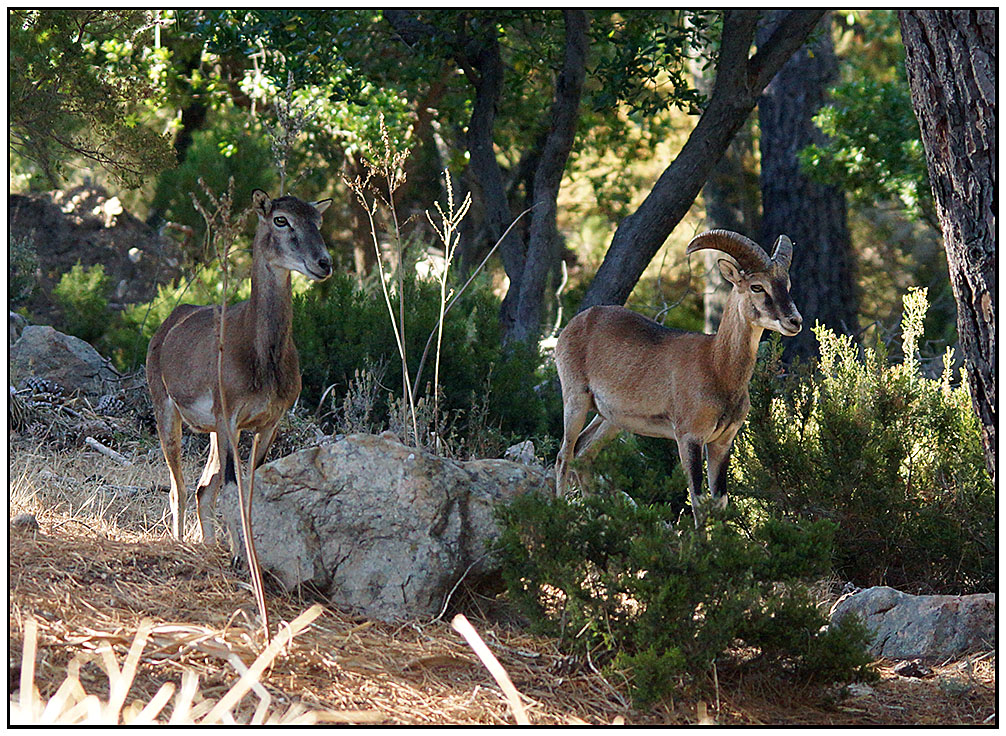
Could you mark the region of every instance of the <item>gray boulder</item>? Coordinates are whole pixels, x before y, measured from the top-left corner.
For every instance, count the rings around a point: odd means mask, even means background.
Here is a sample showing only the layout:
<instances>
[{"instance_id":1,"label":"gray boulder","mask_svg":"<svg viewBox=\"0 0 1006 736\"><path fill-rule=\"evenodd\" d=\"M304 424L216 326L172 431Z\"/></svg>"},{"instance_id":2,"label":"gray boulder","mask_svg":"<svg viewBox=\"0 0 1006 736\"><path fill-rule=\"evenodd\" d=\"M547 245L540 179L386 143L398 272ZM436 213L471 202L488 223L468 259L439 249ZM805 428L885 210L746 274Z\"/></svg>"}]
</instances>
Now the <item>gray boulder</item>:
<instances>
[{"instance_id":1,"label":"gray boulder","mask_svg":"<svg viewBox=\"0 0 1006 736\"><path fill-rule=\"evenodd\" d=\"M493 514L493 505L533 490L548 491L548 476L539 469L503 460L452 461L402 444L388 434L380 436L356 434L347 436L325 446L306 449L262 466L257 472L253 510L253 531L262 569L289 590L306 583L325 593L336 606L370 617L390 621L438 615L459 579L471 585L498 579L498 571L486 548L498 534ZM221 497L218 507L228 528L240 530L236 492Z\"/></svg>"},{"instance_id":2,"label":"gray boulder","mask_svg":"<svg viewBox=\"0 0 1006 736\"><path fill-rule=\"evenodd\" d=\"M78 392L90 397L98 397L118 388L121 378L92 346L79 338L61 333L49 326L30 325L23 328L20 336L10 349L9 362L12 381L16 384L29 376L35 376L57 383L68 392Z\"/></svg>"},{"instance_id":3,"label":"gray boulder","mask_svg":"<svg viewBox=\"0 0 1006 736\"><path fill-rule=\"evenodd\" d=\"M858 615L870 630L872 638L870 650L875 655L890 659L912 659L945 660L972 652L993 649L996 641L996 611L995 594L980 594L959 596L945 595L911 595L889 587L873 587L842 597L831 610L831 622L837 623L849 615Z\"/></svg>"}]
</instances>

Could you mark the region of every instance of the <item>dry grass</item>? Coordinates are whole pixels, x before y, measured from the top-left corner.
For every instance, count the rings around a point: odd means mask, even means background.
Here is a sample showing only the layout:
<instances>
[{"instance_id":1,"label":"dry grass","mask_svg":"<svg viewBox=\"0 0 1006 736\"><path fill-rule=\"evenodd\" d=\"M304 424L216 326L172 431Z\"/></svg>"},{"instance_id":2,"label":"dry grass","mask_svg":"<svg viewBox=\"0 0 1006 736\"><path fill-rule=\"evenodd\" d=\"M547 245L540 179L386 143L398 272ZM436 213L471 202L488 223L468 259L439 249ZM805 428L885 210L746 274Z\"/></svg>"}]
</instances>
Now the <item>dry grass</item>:
<instances>
[{"instance_id":1,"label":"dry grass","mask_svg":"<svg viewBox=\"0 0 1006 736\"><path fill-rule=\"evenodd\" d=\"M436 724L513 724L515 715L492 675L448 621L390 624L361 619L327 607L291 641L286 640L258 677L244 678L249 690L225 709L220 704L264 651L247 576L231 569L226 551L170 540L166 496L167 472L149 440L115 446L134 461L128 468L87 448L60 453L14 441L10 448L10 515L33 514L39 525L11 527L9 569L9 621L11 714L37 723L43 706L61 691L78 717L125 722L136 719L200 721L217 709L220 722ZM662 704L644 712L631 708L618 673L602 675L562 653L554 641L529 635L505 617L465 611L511 679L532 724L695 724L704 710L707 720L722 724L841 725L981 724L995 722L995 656L945 664L926 680L899 677L890 670L894 663L880 662L881 683L845 697L773 679L720 672L718 689L697 700ZM22 656L32 625L36 626L34 670L27 668L39 696L33 710L21 707ZM268 600L273 620L290 623L310 608L311 601L273 593ZM187 478L196 479L202 458L186 458ZM141 630L142 650L129 657ZM123 684L131 665L136 668L130 682Z\"/></svg>"}]
</instances>

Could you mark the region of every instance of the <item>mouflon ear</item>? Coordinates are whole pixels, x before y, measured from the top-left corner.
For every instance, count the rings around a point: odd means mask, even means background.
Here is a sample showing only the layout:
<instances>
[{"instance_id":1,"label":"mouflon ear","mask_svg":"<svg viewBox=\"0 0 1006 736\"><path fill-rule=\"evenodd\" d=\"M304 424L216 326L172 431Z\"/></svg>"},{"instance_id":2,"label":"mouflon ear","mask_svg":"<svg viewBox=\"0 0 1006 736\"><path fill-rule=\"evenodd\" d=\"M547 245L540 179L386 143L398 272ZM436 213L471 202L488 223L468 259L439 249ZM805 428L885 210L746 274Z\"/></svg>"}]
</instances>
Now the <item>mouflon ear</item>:
<instances>
[{"instance_id":1,"label":"mouflon ear","mask_svg":"<svg viewBox=\"0 0 1006 736\"><path fill-rule=\"evenodd\" d=\"M321 200L310 203L316 209L319 214L323 214L326 209L330 206L332 202L331 198Z\"/></svg>"},{"instance_id":2,"label":"mouflon ear","mask_svg":"<svg viewBox=\"0 0 1006 736\"><path fill-rule=\"evenodd\" d=\"M722 275L727 281L734 285L736 285L742 278L742 274L734 263L726 259L720 259L718 262L719 268Z\"/></svg>"},{"instance_id":3,"label":"mouflon ear","mask_svg":"<svg viewBox=\"0 0 1006 736\"><path fill-rule=\"evenodd\" d=\"M256 189L252 192L253 208L259 217L267 217L271 209L271 200L268 194L264 191L260 189Z\"/></svg>"}]
</instances>

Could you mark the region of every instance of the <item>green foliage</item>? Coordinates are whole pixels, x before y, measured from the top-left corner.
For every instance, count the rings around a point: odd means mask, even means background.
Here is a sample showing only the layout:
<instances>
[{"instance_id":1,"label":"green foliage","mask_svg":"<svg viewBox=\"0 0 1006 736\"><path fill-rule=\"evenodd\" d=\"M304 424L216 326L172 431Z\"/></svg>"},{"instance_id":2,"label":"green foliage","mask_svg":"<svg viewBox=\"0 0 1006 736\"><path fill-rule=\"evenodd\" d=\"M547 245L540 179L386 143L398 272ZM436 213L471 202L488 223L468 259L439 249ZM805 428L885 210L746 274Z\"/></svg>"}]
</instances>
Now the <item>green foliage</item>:
<instances>
[{"instance_id":1,"label":"green foliage","mask_svg":"<svg viewBox=\"0 0 1006 736\"><path fill-rule=\"evenodd\" d=\"M735 444L731 473L736 484L734 495L754 519L762 515L795 519L829 519L837 523L835 573L860 585L886 584L903 589L950 593L965 593L992 590L996 579L995 494L985 469L979 428L966 386L951 383L952 350L947 352L944 375L937 380L923 377L917 357L926 307L926 290L916 290L906 297L902 339L903 363L891 365L882 343L857 349L850 338L816 327L821 353L820 364L782 373L779 341L775 340L768 359L758 364L751 386L752 410Z\"/></svg>"},{"instance_id":2,"label":"green foliage","mask_svg":"<svg viewBox=\"0 0 1006 736\"><path fill-rule=\"evenodd\" d=\"M671 105L696 113L704 99L692 86L689 56L697 49L706 54L714 36L721 30L717 27L720 14L710 11L685 11L679 10L656 12L652 9L625 9L615 14L598 14L591 27L592 42L600 49L592 74L601 82L591 94L591 103L595 110L611 110L624 103L632 114L650 115L667 110Z\"/></svg>"},{"instance_id":3,"label":"green foliage","mask_svg":"<svg viewBox=\"0 0 1006 736\"><path fill-rule=\"evenodd\" d=\"M62 320L61 325L66 332L93 344L97 343L107 330L110 324L110 315L108 305L108 296L111 286L110 280L101 264L85 268L78 261L69 272L65 273L53 289L52 295L62 312Z\"/></svg>"},{"instance_id":4,"label":"green foliage","mask_svg":"<svg viewBox=\"0 0 1006 736\"><path fill-rule=\"evenodd\" d=\"M476 284L464 293L445 320L440 375L443 397L440 405L447 411L470 411L486 393L490 414L504 432L527 436L543 431L548 410L558 413L558 399L549 392L544 402L534 388L542 380L538 373L538 356L519 346L509 351L501 348L498 301L487 287ZM383 385L396 388L402 385L401 367L394 335L378 284L361 289L350 276L337 272L331 279L294 298L294 338L299 350L303 382L302 402L313 408L330 385L329 400L340 406L357 368L366 365L387 365ZM405 277L406 351L412 371L416 370L426 342L439 317L439 286L434 282ZM433 359L429 357L419 384L421 394L433 380ZM392 291L393 309L398 314L398 294Z\"/></svg>"},{"instance_id":5,"label":"green foliage","mask_svg":"<svg viewBox=\"0 0 1006 736\"><path fill-rule=\"evenodd\" d=\"M829 636L821 632L826 621L807 595L802 580L827 572L835 528L831 521L791 522L768 520L747 536L732 523L717 519L706 530L696 531L690 517L675 521L677 514L667 505L632 505L618 496L595 494L577 502L531 495L519 498L499 510L503 530L498 545L509 596L537 629L561 637L563 645L628 673L636 700L653 702L683 687L702 684L702 679L738 642L758 649L762 658L805 679L823 676L837 679L867 676L864 632L846 630Z\"/></svg>"},{"instance_id":6,"label":"green foliage","mask_svg":"<svg viewBox=\"0 0 1006 736\"><path fill-rule=\"evenodd\" d=\"M63 174L67 161L78 156L100 164L127 187L138 187L146 176L172 164L168 140L144 124L144 103L158 94L148 77L149 58L126 64L126 44L138 43L152 25L152 11L128 10L14 10L8 11L10 147L19 155L34 162L51 183Z\"/></svg>"},{"instance_id":7,"label":"green foliage","mask_svg":"<svg viewBox=\"0 0 1006 736\"><path fill-rule=\"evenodd\" d=\"M186 27L195 37L206 39L207 50L229 59L243 59L255 55L262 61L245 71L239 82L241 89L268 113L289 83L294 84L294 103L309 112L302 149L336 146L338 155L376 148L381 143L380 117L397 143L402 142L415 122L405 87L428 84L430 73L415 55L399 55L394 43L388 43L375 55L374 38L380 35L379 14L370 10L313 11L300 9L236 10L183 10Z\"/></svg>"},{"instance_id":8,"label":"green foliage","mask_svg":"<svg viewBox=\"0 0 1006 736\"><path fill-rule=\"evenodd\" d=\"M890 82L862 79L842 84L832 90L830 104L820 110L813 120L830 139L823 145L812 144L800 152L801 163L807 173L819 182L838 185L860 203L871 205L881 201L893 199L901 202L908 214L937 225L925 157L907 83L903 76Z\"/></svg>"},{"instance_id":9,"label":"green foliage","mask_svg":"<svg viewBox=\"0 0 1006 736\"><path fill-rule=\"evenodd\" d=\"M8 299L10 307L15 308L22 306L30 299L37 289L36 269L38 268L38 257L33 241L28 237L16 237L9 234L8 267Z\"/></svg>"},{"instance_id":10,"label":"green foliage","mask_svg":"<svg viewBox=\"0 0 1006 736\"><path fill-rule=\"evenodd\" d=\"M679 463L677 448L672 440L645 437L627 432L623 432L603 448L586 472L597 473L595 481L598 491L605 494L621 491L639 503L650 504L656 503L671 504L674 509L680 511L684 508L687 497L687 484Z\"/></svg>"},{"instance_id":11,"label":"green foliage","mask_svg":"<svg viewBox=\"0 0 1006 736\"><path fill-rule=\"evenodd\" d=\"M939 225L936 218L923 147L904 67L904 51L896 12L885 10L845 11L837 47L843 58L843 78L830 92L830 102L815 116L815 123L829 138L825 144L809 146L799 153L801 163L809 176L825 184L837 185L849 193L854 203L868 207L884 202L897 202L909 217L922 220L938 231Z\"/></svg>"},{"instance_id":12,"label":"green foliage","mask_svg":"<svg viewBox=\"0 0 1006 736\"><path fill-rule=\"evenodd\" d=\"M165 219L191 227L195 234L191 242L201 245L206 224L193 205L192 196L204 197L204 186L213 192L228 192L230 178L234 180L234 201L243 205L251 203L251 192L258 187L278 197L275 188L277 179L267 136L257 126L247 127L230 112L224 111L214 120L215 124L206 129L195 132L184 161L180 165L161 174L151 206L160 212ZM189 253L189 257L197 257L202 254Z\"/></svg>"},{"instance_id":13,"label":"green foliage","mask_svg":"<svg viewBox=\"0 0 1006 736\"><path fill-rule=\"evenodd\" d=\"M210 9L185 11L187 23L194 34L207 40L207 49L216 54L249 57L266 48L273 52L263 56L264 73L283 84L289 72L298 86L309 84L322 85L337 82L332 94L339 99L353 99L361 94L363 82L346 62L344 46L358 40L363 28L374 19L374 11L353 10L327 11L311 11L300 9L236 10Z\"/></svg>"}]
</instances>

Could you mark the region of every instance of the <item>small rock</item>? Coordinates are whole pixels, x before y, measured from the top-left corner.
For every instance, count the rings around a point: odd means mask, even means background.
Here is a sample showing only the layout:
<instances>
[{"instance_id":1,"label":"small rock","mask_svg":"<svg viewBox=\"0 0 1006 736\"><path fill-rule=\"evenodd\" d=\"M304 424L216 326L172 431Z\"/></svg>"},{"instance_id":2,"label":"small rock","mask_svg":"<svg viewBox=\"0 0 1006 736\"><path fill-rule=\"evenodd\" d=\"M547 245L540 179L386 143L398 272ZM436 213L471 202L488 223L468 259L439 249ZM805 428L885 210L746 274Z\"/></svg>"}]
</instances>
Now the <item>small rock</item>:
<instances>
[{"instance_id":1,"label":"small rock","mask_svg":"<svg viewBox=\"0 0 1006 736\"><path fill-rule=\"evenodd\" d=\"M933 675L932 669L925 665L919 660L901 661L893 668L893 672L898 675L903 677L922 678Z\"/></svg>"},{"instance_id":2,"label":"small rock","mask_svg":"<svg viewBox=\"0 0 1006 736\"><path fill-rule=\"evenodd\" d=\"M875 690L870 685L863 683L857 683L850 683L846 688L846 693L851 697L866 697L875 694Z\"/></svg>"},{"instance_id":3,"label":"small rock","mask_svg":"<svg viewBox=\"0 0 1006 736\"><path fill-rule=\"evenodd\" d=\"M532 440L526 440L507 448L504 454L504 459L526 465L533 465L537 464L537 459L535 455L535 449Z\"/></svg>"},{"instance_id":4,"label":"small rock","mask_svg":"<svg viewBox=\"0 0 1006 736\"><path fill-rule=\"evenodd\" d=\"M988 650L996 638L996 597L994 593L956 596L948 595L911 595L889 587L877 586L842 598L831 611L831 622L836 624L848 615L856 615L863 621L870 633L870 651L878 656L896 660L908 659L943 660L971 652Z\"/></svg>"},{"instance_id":5,"label":"small rock","mask_svg":"<svg viewBox=\"0 0 1006 736\"><path fill-rule=\"evenodd\" d=\"M109 366L107 361L90 345L79 338L61 333L49 326L30 325L25 327L20 337L11 348L9 358L11 376L24 380L41 379L49 383L57 384L70 393L79 391L83 394L95 397L105 394L110 386L118 387L119 377Z\"/></svg>"},{"instance_id":6,"label":"small rock","mask_svg":"<svg viewBox=\"0 0 1006 736\"><path fill-rule=\"evenodd\" d=\"M973 685L965 680L947 677L939 680L939 686L942 691L948 695L954 697L959 697L969 694L973 689Z\"/></svg>"},{"instance_id":7,"label":"small rock","mask_svg":"<svg viewBox=\"0 0 1006 736\"><path fill-rule=\"evenodd\" d=\"M118 197L113 196L92 209L92 214L101 219L106 228L113 227L117 216L122 214L124 210Z\"/></svg>"}]
</instances>

